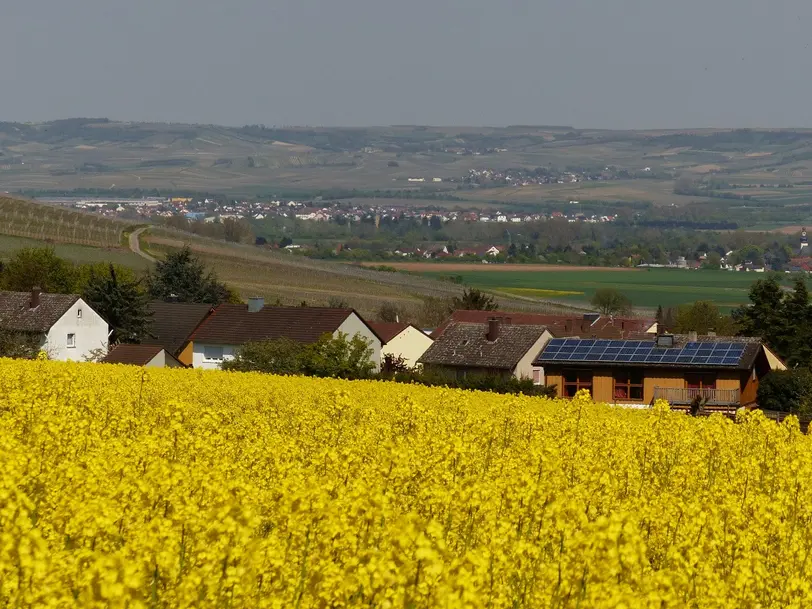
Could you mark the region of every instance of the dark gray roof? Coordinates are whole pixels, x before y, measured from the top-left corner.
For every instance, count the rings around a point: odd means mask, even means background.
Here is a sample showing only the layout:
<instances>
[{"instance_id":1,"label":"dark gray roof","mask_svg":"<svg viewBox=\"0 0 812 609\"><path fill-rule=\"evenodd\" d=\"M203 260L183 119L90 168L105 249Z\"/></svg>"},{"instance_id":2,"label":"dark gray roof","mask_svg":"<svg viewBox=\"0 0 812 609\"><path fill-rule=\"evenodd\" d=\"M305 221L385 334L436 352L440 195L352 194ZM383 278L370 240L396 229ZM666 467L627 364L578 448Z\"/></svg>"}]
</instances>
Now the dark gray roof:
<instances>
[{"instance_id":1,"label":"dark gray roof","mask_svg":"<svg viewBox=\"0 0 812 609\"><path fill-rule=\"evenodd\" d=\"M52 294L40 293L39 298L39 306L31 308L31 292L0 292L0 328L22 332L47 332L68 310L80 297L74 294Z\"/></svg>"},{"instance_id":2,"label":"dark gray roof","mask_svg":"<svg viewBox=\"0 0 812 609\"><path fill-rule=\"evenodd\" d=\"M152 314L150 332L151 336L143 340L142 344L163 346L170 354L176 356L183 349L193 333L210 314L214 309L213 305L193 303L170 303L153 300L150 304L150 310Z\"/></svg>"},{"instance_id":3,"label":"dark gray roof","mask_svg":"<svg viewBox=\"0 0 812 609\"><path fill-rule=\"evenodd\" d=\"M451 322L418 361L423 364L462 367L505 369L513 369L547 330L546 326L534 325L514 325L502 324L499 331L499 337L493 342L487 341L488 324Z\"/></svg>"}]
</instances>

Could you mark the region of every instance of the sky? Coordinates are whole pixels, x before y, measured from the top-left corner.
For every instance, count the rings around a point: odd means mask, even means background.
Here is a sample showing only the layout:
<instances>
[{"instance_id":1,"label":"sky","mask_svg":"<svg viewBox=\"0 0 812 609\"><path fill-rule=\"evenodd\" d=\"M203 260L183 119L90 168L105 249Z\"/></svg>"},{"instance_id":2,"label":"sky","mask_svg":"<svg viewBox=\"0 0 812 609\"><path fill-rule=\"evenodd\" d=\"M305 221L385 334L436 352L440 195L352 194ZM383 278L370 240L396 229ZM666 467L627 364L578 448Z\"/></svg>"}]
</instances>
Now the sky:
<instances>
[{"instance_id":1,"label":"sky","mask_svg":"<svg viewBox=\"0 0 812 609\"><path fill-rule=\"evenodd\" d=\"M410 124L453 125L568 125L583 128L812 127L812 2L806 0L312 0L2 0L0 11L0 121L38 121L81 116L117 119L200 123L331 126Z\"/></svg>"}]
</instances>

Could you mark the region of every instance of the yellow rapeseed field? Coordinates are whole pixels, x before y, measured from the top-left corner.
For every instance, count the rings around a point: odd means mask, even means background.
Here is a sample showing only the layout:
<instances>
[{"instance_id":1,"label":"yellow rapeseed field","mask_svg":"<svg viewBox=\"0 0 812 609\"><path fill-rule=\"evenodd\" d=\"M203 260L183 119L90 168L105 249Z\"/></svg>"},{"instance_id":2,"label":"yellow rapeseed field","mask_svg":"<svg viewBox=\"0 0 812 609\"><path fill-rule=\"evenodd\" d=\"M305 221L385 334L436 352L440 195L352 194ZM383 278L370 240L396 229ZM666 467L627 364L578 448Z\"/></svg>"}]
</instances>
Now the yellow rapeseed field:
<instances>
[{"instance_id":1,"label":"yellow rapeseed field","mask_svg":"<svg viewBox=\"0 0 812 609\"><path fill-rule=\"evenodd\" d=\"M483 394L374 382L349 382L196 371L146 370L132 367L0 360L0 607L153 607L630 608L755 608L812 606L810 551L812 547L812 441L792 421L778 426L755 413L735 423L722 418L694 419L659 406L650 411L628 411L590 403L582 398L569 402Z\"/></svg>"}]
</instances>

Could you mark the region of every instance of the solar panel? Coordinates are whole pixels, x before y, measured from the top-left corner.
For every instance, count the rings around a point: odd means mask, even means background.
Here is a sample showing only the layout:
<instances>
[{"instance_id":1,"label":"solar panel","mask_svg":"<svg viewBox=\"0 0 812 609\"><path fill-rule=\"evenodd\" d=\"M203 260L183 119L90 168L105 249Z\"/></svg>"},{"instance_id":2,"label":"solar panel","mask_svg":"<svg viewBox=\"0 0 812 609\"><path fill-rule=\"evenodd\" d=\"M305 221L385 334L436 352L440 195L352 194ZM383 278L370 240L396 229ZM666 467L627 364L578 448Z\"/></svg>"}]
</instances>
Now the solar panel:
<instances>
[{"instance_id":1,"label":"solar panel","mask_svg":"<svg viewBox=\"0 0 812 609\"><path fill-rule=\"evenodd\" d=\"M568 338L564 339L551 339L539 358L548 361L601 362L631 362L643 364L682 364L698 366L737 366L746 349L746 344L725 342L721 343L693 342L674 347L659 347L652 341L632 341L601 339L587 339Z\"/></svg>"}]
</instances>

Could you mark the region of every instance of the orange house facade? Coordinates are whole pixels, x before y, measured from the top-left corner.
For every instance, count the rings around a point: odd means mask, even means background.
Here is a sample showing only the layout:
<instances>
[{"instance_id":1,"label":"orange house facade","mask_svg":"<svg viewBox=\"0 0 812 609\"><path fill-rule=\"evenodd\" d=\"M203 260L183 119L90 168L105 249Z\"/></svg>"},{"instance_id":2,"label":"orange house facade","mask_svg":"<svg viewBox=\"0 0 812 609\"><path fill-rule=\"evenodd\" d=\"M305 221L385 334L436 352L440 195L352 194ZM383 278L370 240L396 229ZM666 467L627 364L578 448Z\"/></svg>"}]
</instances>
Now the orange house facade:
<instances>
[{"instance_id":1,"label":"orange house facade","mask_svg":"<svg viewBox=\"0 0 812 609\"><path fill-rule=\"evenodd\" d=\"M754 404L760 380L772 370L786 369L782 362L766 347L758 341L733 337L690 337L662 335L648 341L561 339L551 339L534 363L544 367L547 384L555 386L559 397L569 398L582 389L588 390L596 401L633 407L646 407L661 398L675 406L687 406L699 398L708 406L724 410Z\"/></svg>"}]
</instances>

